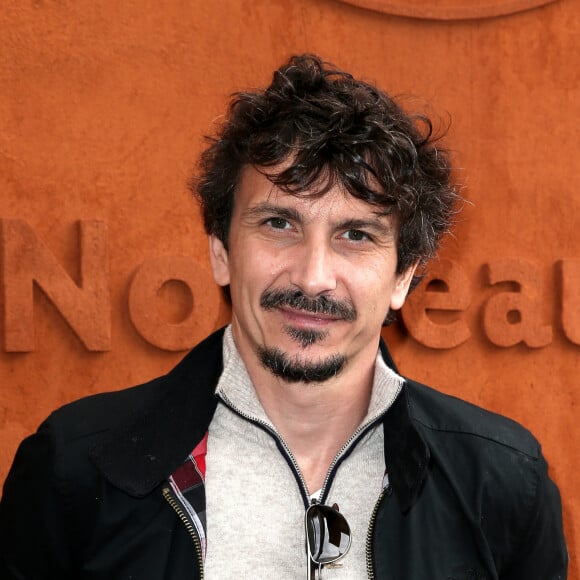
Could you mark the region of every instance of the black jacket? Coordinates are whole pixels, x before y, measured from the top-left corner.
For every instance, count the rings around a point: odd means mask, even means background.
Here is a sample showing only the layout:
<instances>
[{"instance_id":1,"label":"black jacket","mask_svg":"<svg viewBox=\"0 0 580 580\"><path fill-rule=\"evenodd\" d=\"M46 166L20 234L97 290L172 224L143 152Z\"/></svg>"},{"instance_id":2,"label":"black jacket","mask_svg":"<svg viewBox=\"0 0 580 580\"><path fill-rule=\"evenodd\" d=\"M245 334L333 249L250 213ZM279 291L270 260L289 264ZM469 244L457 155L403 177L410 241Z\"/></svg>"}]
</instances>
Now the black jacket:
<instances>
[{"instance_id":1,"label":"black jacket","mask_svg":"<svg viewBox=\"0 0 580 580\"><path fill-rule=\"evenodd\" d=\"M131 389L89 397L66 406L52 414L35 433L21 444L5 484L0 510L0 579L5 580L73 579L78 580L181 580L200 577L199 554L186 527L161 493L167 479L204 436L218 402L213 394L222 369L222 331L210 336L167 375ZM370 536L371 577L388 580L553 580L566 578L567 554L562 529L559 492L549 478L539 445L530 433L512 421L440 393L409 380L384 418L385 459L391 485L376 505ZM392 365L387 349L382 345L384 359Z\"/></svg>"}]
</instances>

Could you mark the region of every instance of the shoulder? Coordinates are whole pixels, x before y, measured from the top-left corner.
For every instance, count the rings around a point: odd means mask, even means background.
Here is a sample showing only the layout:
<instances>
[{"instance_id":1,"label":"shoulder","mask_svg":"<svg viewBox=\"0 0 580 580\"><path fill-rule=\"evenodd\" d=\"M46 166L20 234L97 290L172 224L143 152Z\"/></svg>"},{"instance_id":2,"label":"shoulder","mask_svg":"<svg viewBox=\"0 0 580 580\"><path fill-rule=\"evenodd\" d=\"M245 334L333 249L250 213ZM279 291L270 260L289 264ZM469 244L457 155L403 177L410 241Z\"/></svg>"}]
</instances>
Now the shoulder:
<instances>
[{"instance_id":1,"label":"shoulder","mask_svg":"<svg viewBox=\"0 0 580 580\"><path fill-rule=\"evenodd\" d=\"M429 448L431 478L438 490L444 489L452 494L467 513L469 520L478 523L492 552L497 570L510 569L515 566L522 570L521 577L562 577L556 574L565 574L567 555L562 529L560 494L556 486L549 477L547 464L543 456L540 444L530 431L515 421L457 398L443 394L413 381L407 381L405 391L409 415L415 427Z\"/></svg>"},{"instance_id":2,"label":"shoulder","mask_svg":"<svg viewBox=\"0 0 580 580\"><path fill-rule=\"evenodd\" d=\"M541 458L541 450L538 442L529 430L514 420L455 397L443 393L414 381L406 381L409 412L416 426L430 441L450 439L462 442L462 446L503 448L508 453L522 454L533 460Z\"/></svg>"},{"instance_id":3,"label":"shoulder","mask_svg":"<svg viewBox=\"0 0 580 580\"><path fill-rule=\"evenodd\" d=\"M162 398L168 383L165 375L142 384L114 391L87 396L69 403L53 411L44 422L42 426L58 429L66 439L76 439L84 437L88 437L111 430L130 422L144 410L155 405L156 401Z\"/></svg>"},{"instance_id":4,"label":"shoulder","mask_svg":"<svg viewBox=\"0 0 580 580\"><path fill-rule=\"evenodd\" d=\"M160 407L164 409L168 399L179 400L184 393L194 388L204 388L213 383L221 368L221 350L223 331L220 330L208 337L191 351L172 369L168 373L141 384L114 391L101 393L85 397L67 404L53 412L44 423L49 426L56 428L67 440L74 440L79 438L95 436L108 431L116 431L141 420L151 412L155 413Z\"/></svg>"},{"instance_id":5,"label":"shoulder","mask_svg":"<svg viewBox=\"0 0 580 580\"><path fill-rule=\"evenodd\" d=\"M538 442L528 430L513 420L451 396L445 395L423 385L410 381L407 385L407 401L411 420L429 448L430 460L430 481L439 489L451 493L467 511L470 520L479 522L486 537L498 559L509 559L518 548L516 540L509 548L502 548L502 535L508 529L512 538L524 538L529 525L534 521L534 514L548 484L547 468Z\"/></svg>"},{"instance_id":6,"label":"shoulder","mask_svg":"<svg viewBox=\"0 0 580 580\"><path fill-rule=\"evenodd\" d=\"M84 498L97 497L100 477L91 458L91 450L102 441L112 436L116 432L131 424L143 409L155 406L155 401L163 397L165 379L161 377L144 384L117 391L88 396L67 404L53 411L40 425L37 431L26 438L20 445L6 483L7 489L17 495L34 490L33 495L45 502L63 502L67 505L72 505L78 501L84 502ZM36 487L42 487L42 493Z\"/></svg>"}]
</instances>

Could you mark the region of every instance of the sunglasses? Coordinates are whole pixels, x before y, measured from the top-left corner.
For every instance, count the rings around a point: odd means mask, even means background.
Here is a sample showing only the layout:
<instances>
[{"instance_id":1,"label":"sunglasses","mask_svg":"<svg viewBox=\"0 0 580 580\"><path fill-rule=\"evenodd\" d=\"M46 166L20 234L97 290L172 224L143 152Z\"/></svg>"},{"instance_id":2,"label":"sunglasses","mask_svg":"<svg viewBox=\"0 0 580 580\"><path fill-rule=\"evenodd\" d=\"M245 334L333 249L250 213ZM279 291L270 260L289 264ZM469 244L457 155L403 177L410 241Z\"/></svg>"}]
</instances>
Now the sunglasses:
<instances>
[{"instance_id":1,"label":"sunglasses","mask_svg":"<svg viewBox=\"0 0 580 580\"><path fill-rule=\"evenodd\" d=\"M321 572L322 566L335 562L341 558L348 552L352 540L350 527L343 515L339 513L337 503L331 507L313 502L306 511L305 518L306 535L309 564L309 573L308 580L321 580Z\"/></svg>"}]
</instances>

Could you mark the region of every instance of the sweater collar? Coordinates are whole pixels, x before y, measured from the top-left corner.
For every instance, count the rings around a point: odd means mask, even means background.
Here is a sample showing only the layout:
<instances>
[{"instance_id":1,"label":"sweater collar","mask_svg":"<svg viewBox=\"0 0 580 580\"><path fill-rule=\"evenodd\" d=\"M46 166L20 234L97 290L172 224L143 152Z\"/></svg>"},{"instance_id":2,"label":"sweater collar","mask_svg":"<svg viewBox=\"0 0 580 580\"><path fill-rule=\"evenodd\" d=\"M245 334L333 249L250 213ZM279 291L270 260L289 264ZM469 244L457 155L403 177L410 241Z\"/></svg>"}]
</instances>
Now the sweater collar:
<instances>
[{"instance_id":1,"label":"sweater collar","mask_svg":"<svg viewBox=\"0 0 580 580\"><path fill-rule=\"evenodd\" d=\"M132 496L143 497L164 481L183 461L205 434L217 406L217 399L214 393L223 369L222 348L224 328L210 336L188 354L170 373L149 383L150 388L157 388L158 396L149 408L138 410L132 420L126 425L105 433L91 451L91 459L110 483ZM400 394L383 418L385 438L385 460L390 482L402 510L406 511L412 506L427 474L429 449L413 424L407 386L403 385ZM381 354L386 364L393 370L397 370L385 343L381 341Z\"/></svg>"},{"instance_id":2,"label":"sweater collar","mask_svg":"<svg viewBox=\"0 0 580 580\"><path fill-rule=\"evenodd\" d=\"M223 370L215 391L218 397L228 402L245 416L269 426L273 431L278 432L277 428L271 421L260 401L235 342L231 326L227 326L223 338ZM358 428L374 422L385 413L400 393L404 379L385 362L382 353L378 352L376 357L372 390L367 413Z\"/></svg>"}]
</instances>

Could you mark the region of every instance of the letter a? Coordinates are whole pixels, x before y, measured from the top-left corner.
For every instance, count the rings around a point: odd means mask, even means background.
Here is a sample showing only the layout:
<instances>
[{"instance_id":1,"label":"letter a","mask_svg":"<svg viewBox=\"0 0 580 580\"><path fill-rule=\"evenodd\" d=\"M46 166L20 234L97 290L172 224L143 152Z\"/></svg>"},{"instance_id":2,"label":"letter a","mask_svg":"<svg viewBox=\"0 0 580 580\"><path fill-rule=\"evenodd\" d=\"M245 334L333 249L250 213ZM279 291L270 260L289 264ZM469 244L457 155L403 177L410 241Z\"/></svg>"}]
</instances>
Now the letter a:
<instances>
[{"instance_id":1,"label":"letter a","mask_svg":"<svg viewBox=\"0 0 580 580\"><path fill-rule=\"evenodd\" d=\"M539 274L534 264L520 259L503 259L488 264L489 283L493 285L503 282L509 282L517 284L517 290L499 292L490 297L484 306L483 315L483 327L488 338L493 344L503 347L509 347L522 342L528 346L536 348L546 346L552 342L552 326L541 323L542 302L539 291L541 283Z\"/></svg>"}]
</instances>

